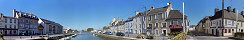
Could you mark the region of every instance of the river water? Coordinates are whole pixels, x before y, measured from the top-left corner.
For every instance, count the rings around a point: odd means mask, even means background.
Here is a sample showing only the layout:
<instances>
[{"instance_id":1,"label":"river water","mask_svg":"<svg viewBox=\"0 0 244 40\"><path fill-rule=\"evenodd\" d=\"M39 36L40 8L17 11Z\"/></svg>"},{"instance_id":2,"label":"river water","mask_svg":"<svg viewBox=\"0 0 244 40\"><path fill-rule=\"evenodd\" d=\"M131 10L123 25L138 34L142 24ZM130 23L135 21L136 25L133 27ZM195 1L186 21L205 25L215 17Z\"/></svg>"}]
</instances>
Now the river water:
<instances>
[{"instance_id":1,"label":"river water","mask_svg":"<svg viewBox=\"0 0 244 40\"><path fill-rule=\"evenodd\" d=\"M87 32L81 32L80 34L75 37L71 38L71 40L104 40L101 38L96 36L91 33Z\"/></svg>"}]
</instances>

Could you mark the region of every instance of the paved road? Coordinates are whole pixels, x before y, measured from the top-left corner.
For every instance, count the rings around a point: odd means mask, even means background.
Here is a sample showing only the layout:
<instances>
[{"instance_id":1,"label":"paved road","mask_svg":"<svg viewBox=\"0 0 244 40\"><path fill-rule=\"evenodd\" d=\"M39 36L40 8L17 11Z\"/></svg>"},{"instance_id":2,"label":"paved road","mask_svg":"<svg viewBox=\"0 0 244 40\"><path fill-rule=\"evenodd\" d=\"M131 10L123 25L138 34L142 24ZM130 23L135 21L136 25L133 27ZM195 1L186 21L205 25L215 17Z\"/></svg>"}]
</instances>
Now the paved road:
<instances>
[{"instance_id":1,"label":"paved road","mask_svg":"<svg viewBox=\"0 0 244 40\"><path fill-rule=\"evenodd\" d=\"M189 39L190 40L235 40L233 39L228 39L228 37L221 37L209 36L195 36Z\"/></svg>"},{"instance_id":2,"label":"paved road","mask_svg":"<svg viewBox=\"0 0 244 40\"><path fill-rule=\"evenodd\" d=\"M190 32L189 34L188 32L187 39L190 40L235 40L233 39L228 39L228 37L218 37L207 34L202 33L198 32Z\"/></svg>"}]
</instances>

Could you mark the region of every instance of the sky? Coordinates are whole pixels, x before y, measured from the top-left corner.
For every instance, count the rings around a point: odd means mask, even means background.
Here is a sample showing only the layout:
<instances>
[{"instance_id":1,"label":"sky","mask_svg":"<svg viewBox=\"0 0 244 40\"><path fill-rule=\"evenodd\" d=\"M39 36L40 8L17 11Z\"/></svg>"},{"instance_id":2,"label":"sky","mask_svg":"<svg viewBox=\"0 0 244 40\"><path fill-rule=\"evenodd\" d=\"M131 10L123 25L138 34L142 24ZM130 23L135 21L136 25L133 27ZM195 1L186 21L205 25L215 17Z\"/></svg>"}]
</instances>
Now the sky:
<instances>
[{"instance_id":1,"label":"sky","mask_svg":"<svg viewBox=\"0 0 244 40\"><path fill-rule=\"evenodd\" d=\"M26 13L31 13L38 16L38 17L46 19L59 23L65 27L63 28L68 28L77 29L79 30L89 28L102 29L102 27L109 24L110 21L111 23L112 18L115 18L126 19L129 17L134 16L136 11L145 11L143 10L148 9L152 6L156 8L162 7L167 5L167 2L171 2L174 10L180 10L182 13L182 2L186 3L185 4L185 15L187 15L190 21L190 25L196 25L202 18L206 16L210 16L214 15L214 8L221 8L221 0L177 0L0 0L0 13L2 13L6 16L12 16L12 10L15 9L19 11L28 12ZM238 11L242 11L244 10L244 6L243 4L244 0L226 0L225 3L225 7L230 6L232 6L232 8L236 8Z\"/></svg>"}]
</instances>

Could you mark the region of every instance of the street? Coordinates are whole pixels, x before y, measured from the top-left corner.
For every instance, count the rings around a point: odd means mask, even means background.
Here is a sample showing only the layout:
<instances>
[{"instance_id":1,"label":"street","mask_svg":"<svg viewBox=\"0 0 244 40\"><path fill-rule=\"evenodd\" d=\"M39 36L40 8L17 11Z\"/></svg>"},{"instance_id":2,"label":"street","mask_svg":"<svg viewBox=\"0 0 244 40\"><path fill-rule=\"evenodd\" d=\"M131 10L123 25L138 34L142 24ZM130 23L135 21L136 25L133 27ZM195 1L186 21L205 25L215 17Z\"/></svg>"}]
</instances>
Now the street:
<instances>
[{"instance_id":1,"label":"street","mask_svg":"<svg viewBox=\"0 0 244 40\"><path fill-rule=\"evenodd\" d=\"M187 39L190 40L235 40L233 39L229 39L228 37L220 36L215 36L211 35L198 32L189 32L187 35Z\"/></svg>"}]
</instances>

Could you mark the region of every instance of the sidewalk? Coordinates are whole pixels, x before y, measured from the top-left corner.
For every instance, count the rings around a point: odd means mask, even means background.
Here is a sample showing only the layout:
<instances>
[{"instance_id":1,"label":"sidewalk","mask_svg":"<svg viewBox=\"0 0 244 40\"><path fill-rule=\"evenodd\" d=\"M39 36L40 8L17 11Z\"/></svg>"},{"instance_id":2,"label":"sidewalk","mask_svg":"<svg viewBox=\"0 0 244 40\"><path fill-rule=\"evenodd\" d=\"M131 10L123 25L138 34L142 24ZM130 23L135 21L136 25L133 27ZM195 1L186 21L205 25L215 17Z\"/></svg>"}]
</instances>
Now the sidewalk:
<instances>
[{"instance_id":1,"label":"sidewalk","mask_svg":"<svg viewBox=\"0 0 244 40\"><path fill-rule=\"evenodd\" d=\"M166 36L156 36L155 39L152 40L168 40L168 37Z\"/></svg>"},{"instance_id":2,"label":"sidewalk","mask_svg":"<svg viewBox=\"0 0 244 40\"><path fill-rule=\"evenodd\" d=\"M41 35L35 35L33 36L4 36L2 37L6 40L24 40L35 39L39 39L43 37L38 37ZM55 34L53 35L49 35L49 37L59 36L63 34Z\"/></svg>"}]
</instances>

